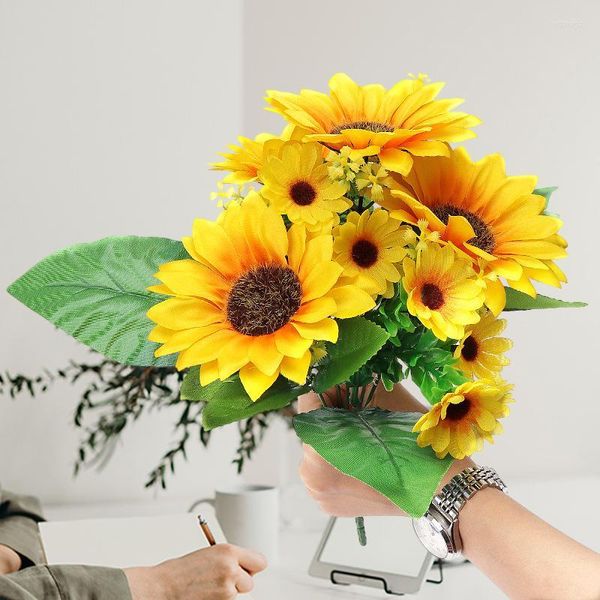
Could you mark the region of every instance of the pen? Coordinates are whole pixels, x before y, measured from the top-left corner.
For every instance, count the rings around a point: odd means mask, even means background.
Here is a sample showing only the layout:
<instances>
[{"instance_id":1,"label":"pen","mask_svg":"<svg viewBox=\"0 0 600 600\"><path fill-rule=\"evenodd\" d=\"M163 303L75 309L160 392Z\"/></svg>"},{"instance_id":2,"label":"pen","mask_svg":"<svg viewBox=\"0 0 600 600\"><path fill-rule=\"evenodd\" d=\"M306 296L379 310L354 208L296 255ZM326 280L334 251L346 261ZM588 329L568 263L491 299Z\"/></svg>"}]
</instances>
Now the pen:
<instances>
[{"instance_id":1,"label":"pen","mask_svg":"<svg viewBox=\"0 0 600 600\"><path fill-rule=\"evenodd\" d=\"M201 514L198 514L197 517L199 525L204 535L210 546L216 545L216 541L208 524ZM252 574L244 567L240 567L249 574Z\"/></svg>"},{"instance_id":2,"label":"pen","mask_svg":"<svg viewBox=\"0 0 600 600\"><path fill-rule=\"evenodd\" d=\"M216 543L215 539L206 520L202 517L201 513L197 515L199 525L206 539L210 546L214 546Z\"/></svg>"}]
</instances>

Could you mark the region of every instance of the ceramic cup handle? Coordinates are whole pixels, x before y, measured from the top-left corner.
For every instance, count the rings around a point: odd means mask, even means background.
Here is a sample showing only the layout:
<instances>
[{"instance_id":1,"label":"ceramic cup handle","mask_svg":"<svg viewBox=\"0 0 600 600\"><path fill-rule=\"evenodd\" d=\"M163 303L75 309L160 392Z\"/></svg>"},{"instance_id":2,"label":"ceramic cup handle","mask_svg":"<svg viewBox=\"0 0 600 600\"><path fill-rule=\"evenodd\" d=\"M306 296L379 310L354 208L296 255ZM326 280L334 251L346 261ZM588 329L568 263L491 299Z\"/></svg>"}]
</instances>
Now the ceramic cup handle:
<instances>
[{"instance_id":1,"label":"ceramic cup handle","mask_svg":"<svg viewBox=\"0 0 600 600\"><path fill-rule=\"evenodd\" d=\"M188 512L194 512L196 508L200 505L205 503L215 507L215 499L213 498L205 498L197 500L189 507Z\"/></svg>"}]
</instances>

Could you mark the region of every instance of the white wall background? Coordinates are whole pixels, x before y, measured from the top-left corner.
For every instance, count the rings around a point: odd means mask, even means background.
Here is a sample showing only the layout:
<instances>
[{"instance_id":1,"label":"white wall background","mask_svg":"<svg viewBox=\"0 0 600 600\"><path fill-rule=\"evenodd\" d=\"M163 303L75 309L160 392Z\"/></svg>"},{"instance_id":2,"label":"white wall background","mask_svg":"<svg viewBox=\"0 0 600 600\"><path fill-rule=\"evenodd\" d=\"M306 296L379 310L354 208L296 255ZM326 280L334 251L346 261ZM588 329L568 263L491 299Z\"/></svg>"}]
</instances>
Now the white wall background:
<instances>
[{"instance_id":1,"label":"white wall background","mask_svg":"<svg viewBox=\"0 0 600 600\"><path fill-rule=\"evenodd\" d=\"M140 0L67 1L0 0L0 285L2 289L37 260L62 246L109 235L132 234L180 237L188 233L193 217L217 214L208 196L218 178L205 165L238 134L253 135L263 130L278 131L282 121L262 110L264 89L326 88L328 76L342 69L362 83L377 81L390 85L409 72L427 71L434 80L448 81L445 95L466 97L465 108L485 120L468 147L474 158L496 150L505 154L509 173L537 173L541 184L561 186L552 203L566 222L564 231L571 244L569 259L563 262L571 283L559 296L588 300L592 306L585 310L513 315L509 332L516 343L506 377L515 382L517 400L503 436L480 456L507 476L548 476L598 472L597 424L600 419L600 399L595 379L600 319L600 285L596 274L600 177L597 58L600 46L595 29L600 13L597 2L509 1L493 6L470 0L431 2L332 0L286 2L253 0L212 2ZM68 426L77 391L65 385L36 400L0 398L0 480L8 487L32 491L47 501L151 498L143 488L146 475L170 442L173 413L158 414L137 424L124 438L115 458L103 473L85 472L74 481L70 475L78 433ZM74 342L5 294L0 294L2 329L0 368L32 372L86 355ZM196 450L171 483L169 495L202 495L216 484L234 478L230 461L236 434L231 428L215 437L209 453ZM246 477L277 481L293 466L281 451L294 440L279 427L272 432Z\"/></svg>"},{"instance_id":2,"label":"white wall background","mask_svg":"<svg viewBox=\"0 0 600 600\"><path fill-rule=\"evenodd\" d=\"M68 0L42 1L0 0L0 195L2 206L0 245L0 289L46 254L72 243L123 234L156 235L177 238L188 234L194 217L216 215L216 208L208 196L218 177L207 169L208 162L241 130L241 2L215 2L135 0ZM105 473L86 471L73 481L71 473L79 433L69 426L78 391L64 385L35 400L21 398L13 402L0 396L0 479L7 488L30 490L48 501L153 497L143 486L147 474L170 444L175 412L152 415L128 433ZM1 331L0 368L34 373L44 366L62 366L71 356L88 356L76 343L2 292L0 296ZM170 494L205 494L216 482L232 478L233 431L219 435L210 456L197 448L170 487Z\"/></svg>"}]
</instances>

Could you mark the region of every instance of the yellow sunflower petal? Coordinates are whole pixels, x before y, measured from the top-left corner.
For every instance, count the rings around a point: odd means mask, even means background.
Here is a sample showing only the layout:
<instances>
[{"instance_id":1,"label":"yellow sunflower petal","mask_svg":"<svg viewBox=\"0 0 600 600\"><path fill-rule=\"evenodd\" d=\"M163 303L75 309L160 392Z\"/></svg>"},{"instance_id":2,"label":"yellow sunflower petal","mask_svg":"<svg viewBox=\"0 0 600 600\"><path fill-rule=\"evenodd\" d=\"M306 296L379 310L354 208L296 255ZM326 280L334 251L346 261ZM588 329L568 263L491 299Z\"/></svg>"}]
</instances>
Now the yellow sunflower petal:
<instances>
[{"instance_id":1,"label":"yellow sunflower petal","mask_svg":"<svg viewBox=\"0 0 600 600\"><path fill-rule=\"evenodd\" d=\"M354 285L343 285L332 289L328 294L335 300L336 308L334 315L339 318L349 318L363 314L375 306L375 302L371 295Z\"/></svg>"},{"instance_id":2,"label":"yellow sunflower petal","mask_svg":"<svg viewBox=\"0 0 600 600\"><path fill-rule=\"evenodd\" d=\"M407 175L412 168L413 160L408 152L395 148L389 148L381 151L379 155L380 160L383 167L390 171L396 172L402 175Z\"/></svg>"},{"instance_id":3,"label":"yellow sunflower petal","mask_svg":"<svg viewBox=\"0 0 600 600\"><path fill-rule=\"evenodd\" d=\"M301 385L305 383L310 365L311 361L311 352L307 350L301 358L284 357L281 363L281 374L288 379Z\"/></svg>"},{"instance_id":4,"label":"yellow sunflower petal","mask_svg":"<svg viewBox=\"0 0 600 600\"><path fill-rule=\"evenodd\" d=\"M187 329L179 331L174 331L167 341L159 348L155 352L155 357L160 357L175 353L185 349L196 343L199 340L221 329L221 324L207 325L209 326Z\"/></svg>"},{"instance_id":5,"label":"yellow sunflower petal","mask_svg":"<svg viewBox=\"0 0 600 600\"><path fill-rule=\"evenodd\" d=\"M252 401L258 400L273 384L279 375L279 371L277 370L271 375L266 375L252 364L246 364L240 371L240 379L242 384Z\"/></svg>"},{"instance_id":6,"label":"yellow sunflower petal","mask_svg":"<svg viewBox=\"0 0 600 600\"><path fill-rule=\"evenodd\" d=\"M303 298L303 302L308 302L325 295L334 286L343 270L341 266L333 262L324 262L318 264L311 269L302 282Z\"/></svg>"},{"instance_id":7,"label":"yellow sunflower petal","mask_svg":"<svg viewBox=\"0 0 600 600\"><path fill-rule=\"evenodd\" d=\"M293 327L295 328L302 337L312 340L323 340L332 342L336 342L338 337L339 329L336 321L328 318L316 323L306 323L292 322Z\"/></svg>"},{"instance_id":8,"label":"yellow sunflower petal","mask_svg":"<svg viewBox=\"0 0 600 600\"><path fill-rule=\"evenodd\" d=\"M285 356L289 356L295 358L299 358L303 356L306 351L311 346L313 341L312 339L303 337L291 324L288 324L275 332L275 343L278 350Z\"/></svg>"},{"instance_id":9,"label":"yellow sunflower petal","mask_svg":"<svg viewBox=\"0 0 600 600\"><path fill-rule=\"evenodd\" d=\"M219 377L219 372L218 365L217 361L210 361L212 362L205 363L200 366L199 379L200 377L200 383L202 386L206 386L220 378Z\"/></svg>"},{"instance_id":10,"label":"yellow sunflower petal","mask_svg":"<svg viewBox=\"0 0 600 600\"><path fill-rule=\"evenodd\" d=\"M241 268L240 260L231 241L224 230L219 224L203 219L195 219L193 230L193 238L194 246L197 252L203 259L226 277L231 277L240 272Z\"/></svg>"},{"instance_id":11,"label":"yellow sunflower petal","mask_svg":"<svg viewBox=\"0 0 600 600\"><path fill-rule=\"evenodd\" d=\"M506 304L506 294L504 286L499 279L491 280L493 279L485 279L486 288L485 303L494 315L497 316L502 312Z\"/></svg>"},{"instance_id":12,"label":"yellow sunflower petal","mask_svg":"<svg viewBox=\"0 0 600 600\"><path fill-rule=\"evenodd\" d=\"M334 315L337 306L334 297L325 296L303 304L293 317L294 321L309 323L313 323L321 320L327 317Z\"/></svg>"},{"instance_id":13,"label":"yellow sunflower petal","mask_svg":"<svg viewBox=\"0 0 600 600\"><path fill-rule=\"evenodd\" d=\"M150 308L147 313L148 318L164 327L175 330L189 329L223 321L223 313L213 304L197 298L184 298L174 297L159 303Z\"/></svg>"},{"instance_id":14,"label":"yellow sunflower petal","mask_svg":"<svg viewBox=\"0 0 600 600\"><path fill-rule=\"evenodd\" d=\"M266 375L270 376L277 371L283 358L283 354L277 349L274 335L256 336L250 347L249 354L250 361L261 371Z\"/></svg>"},{"instance_id":15,"label":"yellow sunflower petal","mask_svg":"<svg viewBox=\"0 0 600 600\"><path fill-rule=\"evenodd\" d=\"M180 370L215 360L217 358L220 348L232 338L233 334L230 330L225 329L221 329L201 339L197 342L179 353L176 364L176 368Z\"/></svg>"}]
</instances>

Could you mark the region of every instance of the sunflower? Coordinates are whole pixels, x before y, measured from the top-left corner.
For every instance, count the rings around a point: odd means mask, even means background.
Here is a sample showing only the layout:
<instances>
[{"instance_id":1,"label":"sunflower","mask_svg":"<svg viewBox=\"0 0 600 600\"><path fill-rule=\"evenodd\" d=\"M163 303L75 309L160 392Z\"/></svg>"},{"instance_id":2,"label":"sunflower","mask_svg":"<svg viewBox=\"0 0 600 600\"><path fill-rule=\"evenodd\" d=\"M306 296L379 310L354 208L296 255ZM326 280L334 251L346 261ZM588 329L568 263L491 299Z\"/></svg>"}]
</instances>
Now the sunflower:
<instances>
[{"instance_id":1,"label":"sunflower","mask_svg":"<svg viewBox=\"0 0 600 600\"><path fill-rule=\"evenodd\" d=\"M359 214L353 211L348 214L346 222L334 229L334 260L344 268L344 276L363 289L374 294L382 294L389 297L393 294L393 284L400 280L400 273L397 267L406 254L405 246L411 238L411 231L389 218L389 213L381 208Z\"/></svg>"},{"instance_id":2,"label":"sunflower","mask_svg":"<svg viewBox=\"0 0 600 600\"><path fill-rule=\"evenodd\" d=\"M252 182L260 179L259 172L265 163L266 157L277 152L285 141L303 136L302 131L294 132L294 127L286 126L280 136L264 133L260 134L253 139L241 136L238 137L239 145L229 145L230 152L220 153L226 160L219 162L215 162L210 165L213 170L231 171L223 180L224 183L243 184Z\"/></svg>"},{"instance_id":3,"label":"sunflower","mask_svg":"<svg viewBox=\"0 0 600 600\"><path fill-rule=\"evenodd\" d=\"M480 380L459 385L454 391L447 394L414 424L413 432L419 432L416 443L421 447L431 446L439 458L444 458L448 453L456 459L461 459L472 454L482 448L484 439L493 444L493 435L502 433L502 424L497 420L509 414L508 403L512 402L511 390L512 386L502 381Z\"/></svg>"},{"instance_id":4,"label":"sunflower","mask_svg":"<svg viewBox=\"0 0 600 600\"><path fill-rule=\"evenodd\" d=\"M452 246L441 246L436 243L423 243L417 252L415 260L407 256L402 263L404 274L402 280L404 288L408 294L407 307L410 313L415 316L441 340L451 338L461 340L465 334L465 326L478 322L480 318L478 311L483 306L485 283L476 274L469 260L458 254Z\"/></svg>"},{"instance_id":5,"label":"sunflower","mask_svg":"<svg viewBox=\"0 0 600 600\"><path fill-rule=\"evenodd\" d=\"M258 399L281 375L300 384L305 382L311 359L310 349L315 340L337 341L338 325L332 317L344 318L358 315L373 307L374 302L367 293L352 285L337 285L343 268L332 261L333 239L331 235L315 236L308 241L304 226L294 225L287 231L282 217L253 192L243 202L230 204L215 223L204 219L195 220L192 236L182 240L191 258L162 264L156 276L162 283L148 289L171 297L151 307L147 316L158 325L150 332L149 339L163 345L155 351L156 357L179 352L176 365L179 370L200 364L200 383L206 385L217 379L226 379L238 371L242 384L252 400Z\"/></svg>"},{"instance_id":6,"label":"sunflower","mask_svg":"<svg viewBox=\"0 0 600 600\"><path fill-rule=\"evenodd\" d=\"M332 181L328 174L328 167L322 156L322 149L318 143L301 143L294 140L283 143L278 153L268 156L265 164L259 173L264 186L260 193L278 213L287 215L292 223L304 223L311 231L320 228L326 223L335 224L338 214L348 209L353 203L343 195L349 190L347 184L340 181Z\"/></svg>"},{"instance_id":7,"label":"sunflower","mask_svg":"<svg viewBox=\"0 0 600 600\"><path fill-rule=\"evenodd\" d=\"M509 286L535 297L536 292L530 280L536 280L558 287L565 281L564 275L551 261L566 256L566 241L556 234L563 222L556 217L543 214L546 199L533 193L537 179L532 176L506 176L503 158L498 154L490 155L475 164L463 148L458 148L445 157L416 158L412 172L399 183L400 189L391 190L391 199L387 197L382 201L394 217L437 233L442 241L451 243L471 257L476 262L482 263L487 286L486 304L497 316L505 306L505 292L499 277L505 278Z\"/></svg>"},{"instance_id":8,"label":"sunflower","mask_svg":"<svg viewBox=\"0 0 600 600\"><path fill-rule=\"evenodd\" d=\"M267 91L267 99L271 110L280 114L292 124L304 130L306 140L318 141L331 149L339 150L345 146L352 148L356 156L376 155L386 169L406 175L411 169L413 156L428 156L445 155L449 152L446 142L460 141L475 137L470 128L481 122L476 118L463 112L452 112L453 108L462 103L461 99L435 100L443 87L443 83L426 84L422 78L401 80L388 90L378 84L359 86L346 74L338 73L329 80L330 95L306 89L297 94L275 91Z\"/></svg>"},{"instance_id":9,"label":"sunflower","mask_svg":"<svg viewBox=\"0 0 600 600\"><path fill-rule=\"evenodd\" d=\"M464 373L472 378L492 379L497 378L503 367L509 364L509 360L503 354L512 347L512 341L504 337L499 337L506 327L506 319L496 319L489 310L482 317L479 322L469 329L455 350L458 368Z\"/></svg>"},{"instance_id":10,"label":"sunflower","mask_svg":"<svg viewBox=\"0 0 600 600\"><path fill-rule=\"evenodd\" d=\"M210 163L213 170L219 170L230 171L230 174L225 177L223 181L226 183L231 183L242 184L258 180L258 170L263 167L265 155L271 151L275 151L281 142L277 137L270 134L263 133L252 139L246 137L240 136L238 138L239 145L229 145L230 152L221 154L226 159L221 162Z\"/></svg>"}]
</instances>

